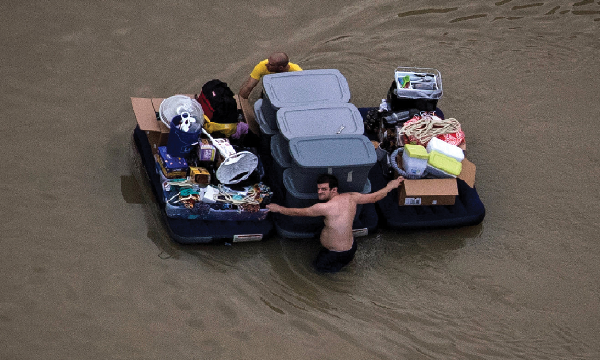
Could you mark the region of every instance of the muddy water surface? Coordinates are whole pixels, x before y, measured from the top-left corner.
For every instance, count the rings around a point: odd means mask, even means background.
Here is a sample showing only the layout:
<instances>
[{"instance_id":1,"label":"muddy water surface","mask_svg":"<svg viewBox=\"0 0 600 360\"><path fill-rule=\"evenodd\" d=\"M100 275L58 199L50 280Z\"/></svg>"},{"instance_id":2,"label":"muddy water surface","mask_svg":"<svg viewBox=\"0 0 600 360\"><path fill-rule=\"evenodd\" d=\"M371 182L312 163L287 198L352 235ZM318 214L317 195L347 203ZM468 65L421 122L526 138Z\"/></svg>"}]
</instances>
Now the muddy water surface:
<instances>
[{"instance_id":1,"label":"muddy water surface","mask_svg":"<svg viewBox=\"0 0 600 360\"><path fill-rule=\"evenodd\" d=\"M1 233L0 357L4 359L316 359L599 359L600 284L599 205L599 145L600 1L415 1L262 1L247 3L226 0L210 6L191 1L59 1L5 1L0 7L2 34L0 113L3 119ZM383 230L360 239L356 260L344 271L334 276L316 275L309 266L319 247L315 240L286 240L275 237L263 242L225 246L179 246L168 239L130 146L135 121L129 97L167 97L176 93L195 93L209 79L220 78L237 91L256 62L281 49L305 69L338 68L349 82L354 105L375 106L386 93L396 66L433 67L442 73L444 95L438 104L447 116L460 120L467 137L468 156L477 166L477 187L488 213L480 226L440 231L398 232Z\"/></svg>"}]
</instances>

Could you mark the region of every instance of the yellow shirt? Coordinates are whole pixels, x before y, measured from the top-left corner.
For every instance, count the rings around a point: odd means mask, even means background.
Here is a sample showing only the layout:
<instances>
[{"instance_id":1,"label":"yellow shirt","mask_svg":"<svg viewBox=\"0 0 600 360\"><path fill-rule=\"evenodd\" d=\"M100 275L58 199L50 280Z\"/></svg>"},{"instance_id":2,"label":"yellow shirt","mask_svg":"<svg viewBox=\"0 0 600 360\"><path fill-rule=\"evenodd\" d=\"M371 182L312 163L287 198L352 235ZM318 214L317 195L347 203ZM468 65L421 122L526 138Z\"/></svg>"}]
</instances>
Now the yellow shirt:
<instances>
[{"instance_id":1,"label":"yellow shirt","mask_svg":"<svg viewBox=\"0 0 600 360\"><path fill-rule=\"evenodd\" d=\"M272 74L272 72L269 72L266 66L267 62L268 64L268 59L265 59L257 64L254 68L250 75L253 79L258 80L263 76L265 75ZM289 62L289 71L301 71L302 69L296 64Z\"/></svg>"}]
</instances>

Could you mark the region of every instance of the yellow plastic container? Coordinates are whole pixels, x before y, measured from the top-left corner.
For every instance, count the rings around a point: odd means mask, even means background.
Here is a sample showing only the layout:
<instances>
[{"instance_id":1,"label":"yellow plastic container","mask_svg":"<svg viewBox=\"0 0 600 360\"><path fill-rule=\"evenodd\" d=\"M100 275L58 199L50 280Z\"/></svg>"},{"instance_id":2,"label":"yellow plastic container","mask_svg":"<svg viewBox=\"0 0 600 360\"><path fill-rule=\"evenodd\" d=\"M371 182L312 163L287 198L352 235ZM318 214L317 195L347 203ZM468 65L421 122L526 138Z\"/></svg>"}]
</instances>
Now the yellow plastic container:
<instances>
[{"instance_id":1,"label":"yellow plastic container","mask_svg":"<svg viewBox=\"0 0 600 360\"><path fill-rule=\"evenodd\" d=\"M426 171L429 155L425 147L421 145L417 145L405 144L402 156L402 161L404 170L409 174L414 175L421 175Z\"/></svg>"},{"instance_id":2,"label":"yellow plastic container","mask_svg":"<svg viewBox=\"0 0 600 360\"><path fill-rule=\"evenodd\" d=\"M429 155L425 147L421 145L417 145L407 144L404 147L404 153L408 156L412 158L423 159L428 159Z\"/></svg>"},{"instance_id":3,"label":"yellow plastic container","mask_svg":"<svg viewBox=\"0 0 600 360\"><path fill-rule=\"evenodd\" d=\"M446 173L454 176L458 176L462 170L462 163L453 158L445 155L435 150L429 153L428 165L434 168L441 170Z\"/></svg>"}]
</instances>

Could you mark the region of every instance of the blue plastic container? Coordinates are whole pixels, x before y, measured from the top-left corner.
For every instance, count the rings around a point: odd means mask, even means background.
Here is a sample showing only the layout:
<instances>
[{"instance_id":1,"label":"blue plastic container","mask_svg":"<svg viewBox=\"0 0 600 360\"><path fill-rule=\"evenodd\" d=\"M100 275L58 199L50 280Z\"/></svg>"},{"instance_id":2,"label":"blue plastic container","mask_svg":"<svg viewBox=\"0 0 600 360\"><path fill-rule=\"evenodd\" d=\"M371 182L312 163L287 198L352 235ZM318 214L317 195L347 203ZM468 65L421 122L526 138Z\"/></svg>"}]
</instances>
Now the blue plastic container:
<instances>
[{"instance_id":1,"label":"blue plastic container","mask_svg":"<svg viewBox=\"0 0 600 360\"><path fill-rule=\"evenodd\" d=\"M192 150L193 146L197 144L201 130L194 132L186 132L181 130L177 128L181 121L181 116L177 114L172 120L170 126L170 130L168 138L167 147L167 153L175 157L184 157L188 155Z\"/></svg>"}]
</instances>

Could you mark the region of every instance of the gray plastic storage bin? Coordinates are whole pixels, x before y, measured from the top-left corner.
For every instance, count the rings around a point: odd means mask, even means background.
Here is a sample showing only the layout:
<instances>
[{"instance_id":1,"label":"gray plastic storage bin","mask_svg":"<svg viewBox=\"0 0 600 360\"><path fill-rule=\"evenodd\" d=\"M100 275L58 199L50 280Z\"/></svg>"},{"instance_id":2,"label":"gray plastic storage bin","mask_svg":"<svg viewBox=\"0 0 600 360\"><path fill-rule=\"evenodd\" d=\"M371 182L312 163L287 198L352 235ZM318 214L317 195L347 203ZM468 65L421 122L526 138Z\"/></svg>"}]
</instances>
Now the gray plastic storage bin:
<instances>
[{"instance_id":1,"label":"gray plastic storage bin","mask_svg":"<svg viewBox=\"0 0 600 360\"><path fill-rule=\"evenodd\" d=\"M270 147L272 156L276 164L282 172L286 169L292 167L292 158L290 152L289 144L288 140L284 138L282 134L275 134L271 139Z\"/></svg>"},{"instance_id":2,"label":"gray plastic storage bin","mask_svg":"<svg viewBox=\"0 0 600 360\"><path fill-rule=\"evenodd\" d=\"M259 126L260 130L263 135L271 136L279 132L276 127L271 127L266 121L264 115L262 111L262 107L263 99L259 99L254 105L254 109L255 119Z\"/></svg>"},{"instance_id":3,"label":"gray plastic storage bin","mask_svg":"<svg viewBox=\"0 0 600 360\"><path fill-rule=\"evenodd\" d=\"M377 159L374 147L370 140L365 135L328 135L324 136L301 137L290 140L290 151L293 161L291 169L297 189L301 192L315 192L317 176L323 173L329 173L335 175L338 179L340 192L357 191L362 191L367 179L370 168L376 163Z\"/></svg>"},{"instance_id":4,"label":"gray plastic storage bin","mask_svg":"<svg viewBox=\"0 0 600 360\"><path fill-rule=\"evenodd\" d=\"M264 95L262 106L262 112L266 121L272 128L276 128L276 114L277 110L284 107L303 106L314 104L320 104L330 102L347 103L350 99L350 92L347 81L343 75L337 69L321 69L319 70L308 70L264 75L263 80Z\"/></svg>"},{"instance_id":5,"label":"gray plastic storage bin","mask_svg":"<svg viewBox=\"0 0 600 360\"><path fill-rule=\"evenodd\" d=\"M271 137L270 148L270 152L273 158L272 165L272 172L271 177L272 181L277 183L277 186L282 189L283 187L283 179L282 179L284 170L290 168L292 164L292 159L289 150L289 144L288 140L284 138L281 134L277 134Z\"/></svg>"},{"instance_id":6,"label":"gray plastic storage bin","mask_svg":"<svg viewBox=\"0 0 600 360\"><path fill-rule=\"evenodd\" d=\"M327 103L323 104L282 108L277 111L277 124L280 131L287 140L297 137L342 134L355 134L362 135L364 132L364 124L362 116L356 106L350 103Z\"/></svg>"},{"instance_id":7,"label":"gray plastic storage bin","mask_svg":"<svg viewBox=\"0 0 600 360\"><path fill-rule=\"evenodd\" d=\"M302 192L298 190L298 180L294 175L292 169L288 169L283 172L283 183L286 191L285 200L285 206L291 208L305 208L313 205L319 202L316 190L317 187L315 182L312 190L308 192ZM289 217L289 221L296 224L304 224L309 225L318 224L323 225L323 217ZM360 192L365 194L371 192L371 185L368 179L367 180ZM357 215L361 213L363 204L359 204L357 207Z\"/></svg>"},{"instance_id":8,"label":"gray plastic storage bin","mask_svg":"<svg viewBox=\"0 0 600 360\"><path fill-rule=\"evenodd\" d=\"M272 136L278 133L278 129L273 129L265 122L263 114L261 109L262 99L259 99L254 105L255 120L259 126L260 133L259 136L259 147L261 153L270 151L270 142Z\"/></svg>"}]
</instances>

